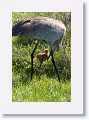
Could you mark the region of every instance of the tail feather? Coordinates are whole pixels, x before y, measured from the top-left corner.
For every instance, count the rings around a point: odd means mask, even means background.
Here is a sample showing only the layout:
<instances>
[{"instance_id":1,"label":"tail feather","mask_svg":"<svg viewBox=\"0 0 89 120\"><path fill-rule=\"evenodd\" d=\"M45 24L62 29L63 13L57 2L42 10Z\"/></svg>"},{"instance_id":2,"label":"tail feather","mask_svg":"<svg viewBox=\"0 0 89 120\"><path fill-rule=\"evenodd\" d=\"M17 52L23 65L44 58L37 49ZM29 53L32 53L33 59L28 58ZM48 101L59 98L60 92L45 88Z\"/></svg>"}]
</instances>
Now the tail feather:
<instances>
[{"instance_id":1,"label":"tail feather","mask_svg":"<svg viewBox=\"0 0 89 120\"><path fill-rule=\"evenodd\" d=\"M20 29L23 23L23 21L20 21L20 22L13 26L12 31L12 36L14 36L18 35Z\"/></svg>"},{"instance_id":2,"label":"tail feather","mask_svg":"<svg viewBox=\"0 0 89 120\"><path fill-rule=\"evenodd\" d=\"M12 36L23 35L26 33L26 27L25 29L24 24L30 22L30 20L26 20L28 21L21 21L17 23L17 24L13 26L12 31Z\"/></svg>"}]
</instances>

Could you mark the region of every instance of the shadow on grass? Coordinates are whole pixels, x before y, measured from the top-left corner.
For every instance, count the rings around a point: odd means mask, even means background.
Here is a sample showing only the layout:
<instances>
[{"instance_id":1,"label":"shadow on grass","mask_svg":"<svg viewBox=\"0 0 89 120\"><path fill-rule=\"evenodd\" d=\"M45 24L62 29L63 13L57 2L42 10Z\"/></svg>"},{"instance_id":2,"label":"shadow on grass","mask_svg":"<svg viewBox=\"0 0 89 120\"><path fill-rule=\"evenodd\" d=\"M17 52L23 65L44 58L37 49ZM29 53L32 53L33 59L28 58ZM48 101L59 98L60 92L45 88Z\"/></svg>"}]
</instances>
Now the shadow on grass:
<instances>
[{"instance_id":1,"label":"shadow on grass","mask_svg":"<svg viewBox=\"0 0 89 120\"><path fill-rule=\"evenodd\" d=\"M30 38L26 36L22 36L20 37L16 37L16 42L15 40L16 43L15 44L19 45L17 46L23 45L24 46L31 45L33 42L34 41Z\"/></svg>"}]
</instances>

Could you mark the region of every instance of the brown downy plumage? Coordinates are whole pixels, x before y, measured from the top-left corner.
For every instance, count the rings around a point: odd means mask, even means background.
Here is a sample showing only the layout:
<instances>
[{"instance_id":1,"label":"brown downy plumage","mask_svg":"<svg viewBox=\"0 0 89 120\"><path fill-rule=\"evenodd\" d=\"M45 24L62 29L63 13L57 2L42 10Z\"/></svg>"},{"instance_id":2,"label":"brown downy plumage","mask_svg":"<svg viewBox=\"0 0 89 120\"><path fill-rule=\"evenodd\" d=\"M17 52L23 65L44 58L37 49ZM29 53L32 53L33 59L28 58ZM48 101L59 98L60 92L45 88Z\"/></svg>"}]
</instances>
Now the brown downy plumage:
<instances>
[{"instance_id":1,"label":"brown downy plumage","mask_svg":"<svg viewBox=\"0 0 89 120\"><path fill-rule=\"evenodd\" d=\"M40 67L38 68L41 68L42 63L46 60L48 60L49 55L48 57L49 54L48 49L45 49L44 52L40 53L38 53L37 52L36 57L40 63Z\"/></svg>"}]
</instances>

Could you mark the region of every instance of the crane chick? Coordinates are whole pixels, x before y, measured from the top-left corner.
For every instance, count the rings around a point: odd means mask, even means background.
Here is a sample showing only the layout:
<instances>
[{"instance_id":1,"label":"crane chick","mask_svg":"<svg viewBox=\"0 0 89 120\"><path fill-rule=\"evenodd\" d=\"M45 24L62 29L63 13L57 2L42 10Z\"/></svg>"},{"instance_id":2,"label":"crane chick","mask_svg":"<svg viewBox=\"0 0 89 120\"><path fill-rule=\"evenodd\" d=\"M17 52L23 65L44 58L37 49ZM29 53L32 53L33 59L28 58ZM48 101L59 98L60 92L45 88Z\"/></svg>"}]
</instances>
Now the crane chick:
<instances>
[{"instance_id":1,"label":"crane chick","mask_svg":"<svg viewBox=\"0 0 89 120\"><path fill-rule=\"evenodd\" d=\"M40 63L40 67L38 68L41 68L42 63L47 60L48 60L49 56L49 54L48 49L45 49L42 53L38 53L37 52L36 57Z\"/></svg>"}]
</instances>

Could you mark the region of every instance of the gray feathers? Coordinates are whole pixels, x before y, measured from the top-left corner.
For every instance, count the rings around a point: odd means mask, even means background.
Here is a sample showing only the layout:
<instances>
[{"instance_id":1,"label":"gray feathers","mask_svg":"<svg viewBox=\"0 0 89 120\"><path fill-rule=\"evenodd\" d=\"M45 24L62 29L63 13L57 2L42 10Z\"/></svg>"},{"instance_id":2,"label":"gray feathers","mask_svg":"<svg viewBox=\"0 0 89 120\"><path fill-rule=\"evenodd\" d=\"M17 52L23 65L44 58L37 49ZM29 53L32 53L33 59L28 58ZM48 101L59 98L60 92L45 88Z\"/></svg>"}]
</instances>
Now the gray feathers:
<instances>
[{"instance_id":1,"label":"gray feathers","mask_svg":"<svg viewBox=\"0 0 89 120\"><path fill-rule=\"evenodd\" d=\"M34 18L30 20L22 21L21 21L14 26L13 25L12 34L14 36L18 35L19 36L23 36L27 35L38 40L38 41L41 40L45 40L45 42L47 42L52 48L53 46L56 42L58 40L60 40L60 41L56 43L60 43L62 37L65 31L66 31L66 27L65 26L62 22L51 18L45 17L36 17L38 18Z\"/></svg>"}]
</instances>

